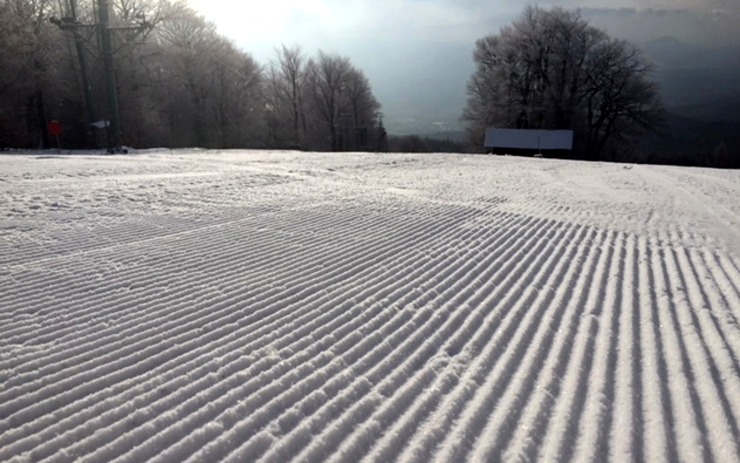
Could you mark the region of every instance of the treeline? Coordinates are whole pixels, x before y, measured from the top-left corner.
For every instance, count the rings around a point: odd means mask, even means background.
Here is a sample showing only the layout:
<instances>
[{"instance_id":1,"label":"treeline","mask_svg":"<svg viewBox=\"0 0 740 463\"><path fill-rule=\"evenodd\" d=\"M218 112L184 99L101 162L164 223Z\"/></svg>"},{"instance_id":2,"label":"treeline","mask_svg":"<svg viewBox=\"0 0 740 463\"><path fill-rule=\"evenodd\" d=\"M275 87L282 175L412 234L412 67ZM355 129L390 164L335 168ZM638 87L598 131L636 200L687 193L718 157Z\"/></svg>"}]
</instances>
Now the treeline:
<instances>
[{"instance_id":1,"label":"treeline","mask_svg":"<svg viewBox=\"0 0 740 463\"><path fill-rule=\"evenodd\" d=\"M714 167L719 168L740 168L740 121L705 121L669 114L667 125L660 133L646 137L642 142L636 155L627 161L655 164L669 164L687 166Z\"/></svg>"},{"instance_id":2,"label":"treeline","mask_svg":"<svg viewBox=\"0 0 740 463\"><path fill-rule=\"evenodd\" d=\"M416 135L403 135L399 136L390 136L388 140L388 151L394 152L415 153L464 153L469 151L469 146L462 142L449 139L444 139L429 137L427 136L423 137Z\"/></svg>"},{"instance_id":3,"label":"treeline","mask_svg":"<svg viewBox=\"0 0 740 463\"><path fill-rule=\"evenodd\" d=\"M118 96L122 144L138 147L177 147L234 148L255 147L321 150L373 150L382 144L385 132L379 119L380 106L364 73L344 57L320 51L314 56L307 56L299 47L280 47L273 61L263 65L217 32L216 27L180 0L109 0L116 88ZM60 138L65 147L93 148L110 145L110 127L104 127L112 112L106 92L103 57L97 28L88 26L99 22L98 0L77 4L75 0L0 0L0 147L34 148L54 146L47 133L48 120L60 120L64 130Z\"/></svg>"}]
</instances>

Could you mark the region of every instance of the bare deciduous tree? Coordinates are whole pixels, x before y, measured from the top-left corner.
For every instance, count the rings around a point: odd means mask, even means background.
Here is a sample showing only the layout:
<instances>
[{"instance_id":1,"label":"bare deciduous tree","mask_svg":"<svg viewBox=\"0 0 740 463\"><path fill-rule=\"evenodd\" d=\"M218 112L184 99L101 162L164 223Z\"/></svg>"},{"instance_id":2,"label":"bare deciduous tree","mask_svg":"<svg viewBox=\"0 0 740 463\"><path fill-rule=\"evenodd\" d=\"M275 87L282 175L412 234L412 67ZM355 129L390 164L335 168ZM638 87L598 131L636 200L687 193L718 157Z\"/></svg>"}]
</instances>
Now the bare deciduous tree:
<instances>
[{"instance_id":1,"label":"bare deciduous tree","mask_svg":"<svg viewBox=\"0 0 740 463\"><path fill-rule=\"evenodd\" d=\"M286 87L284 92L290 108L291 125L293 130L293 137L292 144L301 147L303 136L305 132L305 117L303 105L303 96L305 73L305 59L299 47L288 48L282 45L279 55L279 65L281 74Z\"/></svg>"},{"instance_id":2,"label":"bare deciduous tree","mask_svg":"<svg viewBox=\"0 0 740 463\"><path fill-rule=\"evenodd\" d=\"M328 150L367 148L360 135L377 124L378 104L363 73L352 66L347 58L321 53L310 62L298 47L277 49L277 60L265 70L247 53L238 49L234 43L220 35L214 25L198 14L183 0L111 0L110 23L115 26L112 35L115 79L122 143L135 146L274 147ZM99 40L94 3L71 0L0 0L0 63L0 146L39 147L46 133L46 121L59 118L65 128L62 139L69 146L102 146L104 129L94 135L91 123L111 117Z\"/></svg>"},{"instance_id":3,"label":"bare deciduous tree","mask_svg":"<svg viewBox=\"0 0 740 463\"><path fill-rule=\"evenodd\" d=\"M49 23L48 19L56 13L55 4L48 0L1 0L0 6L0 61L2 68L0 72L0 145L12 145L28 147L49 146L46 130L46 118L59 116L69 108L65 103L69 98L69 85L73 78L70 73L70 68L62 65L65 54L65 46L62 34L57 28ZM46 113L47 106L54 107L54 112Z\"/></svg>"},{"instance_id":4,"label":"bare deciduous tree","mask_svg":"<svg viewBox=\"0 0 740 463\"><path fill-rule=\"evenodd\" d=\"M332 55L319 51L316 59L310 59L307 65L308 82L307 80L309 98L316 115L316 134L325 134L329 149L333 151L339 151L341 147L339 126L342 110L343 94L345 90L346 77L351 68L349 59L336 55Z\"/></svg>"},{"instance_id":5,"label":"bare deciduous tree","mask_svg":"<svg viewBox=\"0 0 740 463\"><path fill-rule=\"evenodd\" d=\"M269 138L269 145L276 147L303 148L306 131L305 96L306 70L306 60L300 47L287 47L283 45L279 48L275 48L276 60L271 62L267 70L267 82L266 95L268 114Z\"/></svg>"},{"instance_id":6,"label":"bare deciduous tree","mask_svg":"<svg viewBox=\"0 0 740 463\"><path fill-rule=\"evenodd\" d=\"M168 102L171 144L176 145L185 143L208 147L234 147L252 144L262 136L260 124L262 117L262 71L251 56L239 50L229 41L218 35L214 25L186 8L179 14L172 15L157 28L156 34L163 48L162 66L160 76L169 94Z\"/></svg>"},{"instance_id":7,"label":"bare deciduous tree","mask_svg":"<svg viewBox=\"0 0 740 463\"><path fill-rule=\"evenodd\" d=\"M370 145L370 132L375 130L378 120L380 106L372 93L369 82L363 73L352 65L348 58L329 54L319 51L317 58L309 60L307 67L306 89L308 100L308 125L313 137L314 149L328 149L335 151L361 149L368 149Z\"/></svg>"},{"instance_id":8,"label":"bare deciduous tree","mask_svg":"<svg viewBox=\"0 0 740 463\"><path fill-rule=\"evenodd\" d=\"M372 93L369 81L365 75L353 66L346 77L347 81L346 86L346 95L348 108L351 115L351 133L346 133L344 138L350 138L346 144L350 149L367 149L369 146L371 129L375 129L376 124L379 118L380 105Z\"/></svg>"},{"instance_id":9,"label":"bare deciduous tree","mask_svg":"<svg viewBox=\"0 0 740 463\"><path fill-rule=\"evenodd\" d=\"M462 117L472 143L481 145L486 127L493 126L520 128L573 129L576 137L576 154L582 158L597 159L607 151L622 149L639 134L656 127L661 123L662 111L658 89L650 79L651 69L637 48L623 41L612 39L603 32L591 26L576 13L557 8L546 10L536 7L528 7L519 20L501 30L499 34L490 35L477 41L474 56L477 68L468 85L468 102Z\"/></svg>"}]
</instances>

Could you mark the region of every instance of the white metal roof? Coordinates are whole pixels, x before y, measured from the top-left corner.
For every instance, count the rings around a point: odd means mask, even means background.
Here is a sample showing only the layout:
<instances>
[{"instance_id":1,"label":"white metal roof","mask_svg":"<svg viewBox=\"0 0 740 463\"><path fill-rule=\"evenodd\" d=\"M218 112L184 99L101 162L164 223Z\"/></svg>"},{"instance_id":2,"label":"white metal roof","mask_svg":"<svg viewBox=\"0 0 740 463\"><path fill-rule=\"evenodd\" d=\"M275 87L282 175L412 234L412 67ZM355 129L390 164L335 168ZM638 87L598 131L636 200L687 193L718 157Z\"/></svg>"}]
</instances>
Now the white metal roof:
<instances>
[{"instance_id":1,"label":"white metal roof","mask_svg":"<svg viewBox=\"0 0 740 463\"><path fill-rule=\"evenodd\" d=\"M502 148L533 149L535 150L546 149L571 150L573 142L573 131L569 130L536 130L488 128L486 132L485 143L485 148Z\"/></svg>"}]
</instances>

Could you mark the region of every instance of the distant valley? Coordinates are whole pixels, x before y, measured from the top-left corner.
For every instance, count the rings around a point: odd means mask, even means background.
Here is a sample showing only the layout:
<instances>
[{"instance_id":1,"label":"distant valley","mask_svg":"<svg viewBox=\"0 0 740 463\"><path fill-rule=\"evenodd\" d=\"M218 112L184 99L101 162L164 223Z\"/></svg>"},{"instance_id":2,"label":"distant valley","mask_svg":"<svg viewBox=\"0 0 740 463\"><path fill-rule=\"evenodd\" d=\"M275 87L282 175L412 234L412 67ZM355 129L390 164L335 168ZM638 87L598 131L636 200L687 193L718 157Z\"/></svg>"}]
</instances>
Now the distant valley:
<instances>
[{"instance_id":1,"label":"distant valley","mask_svg":"<svg viewBox=\"0 0 740 463\"><path fill-rule=\"evenodd\" d=\"M664 103L669 115L668 124L661 137L653 137L647 143L648 149L696 151L711 152L719 143L740 147L740 112L740 45L705 47L686 43L672 37L667 37L640 44L646 55L655 65L654 77L661 87ZM473 44L453 43L429 43L422 47L389 47L382 57L374 56L359 57L367 71L376 93L383 106L384 121L389 132L396 135L417 134L421 136L458 141L463 136L459 118L465 104L467 82L474 69L472 57ZM393 62L393 72L388 72L387 61Z\"/></svg>"}]
</instances>

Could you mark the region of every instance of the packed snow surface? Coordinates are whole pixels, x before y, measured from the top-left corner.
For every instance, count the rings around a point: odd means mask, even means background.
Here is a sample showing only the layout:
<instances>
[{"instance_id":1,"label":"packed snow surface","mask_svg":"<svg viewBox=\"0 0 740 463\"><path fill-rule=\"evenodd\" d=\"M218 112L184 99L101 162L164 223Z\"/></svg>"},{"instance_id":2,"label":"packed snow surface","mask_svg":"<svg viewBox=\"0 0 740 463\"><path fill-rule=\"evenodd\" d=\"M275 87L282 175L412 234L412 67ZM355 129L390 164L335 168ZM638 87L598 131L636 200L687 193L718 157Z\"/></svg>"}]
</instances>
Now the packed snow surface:
<instances>
[{"instance_id":1,"label":"packed snow surface","mask_svg":"<svg viewBox=\"0 0 740 463\"><path fill-rule=\"evenodd\" d=\"M117 156L0 155L0 461L342 461L740 461L740 177L739 171L557 161L490 156L176 151Z\"/></svg>"}]
</instances>

